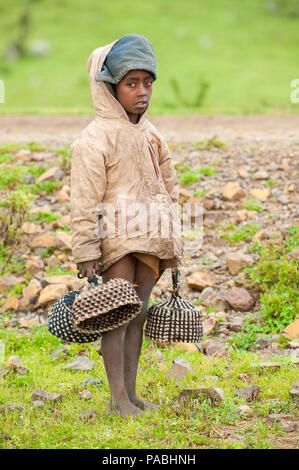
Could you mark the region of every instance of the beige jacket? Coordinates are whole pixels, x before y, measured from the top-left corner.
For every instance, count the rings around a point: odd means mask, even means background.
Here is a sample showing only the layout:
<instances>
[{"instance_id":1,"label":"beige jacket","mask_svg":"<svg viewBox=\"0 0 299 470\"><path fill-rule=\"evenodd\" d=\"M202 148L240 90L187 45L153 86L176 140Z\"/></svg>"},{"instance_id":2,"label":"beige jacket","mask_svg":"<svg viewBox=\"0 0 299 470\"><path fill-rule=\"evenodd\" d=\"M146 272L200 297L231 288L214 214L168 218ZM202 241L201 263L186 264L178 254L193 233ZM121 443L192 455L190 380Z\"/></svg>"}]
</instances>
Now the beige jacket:
<instances>
[{"instance_id":1,"label":"beige jacket","mask_svg":"<svg viewBox=\"0 0 299 470\"><path fill-rule=\"evenodd\" d=\"M166 143L154 126L148 120L145 112L136 124L131 123L123 107L113 96L103 82L97 82L93 79L101 69L106 56L111 49L114 43L94 50L87 62L93 104L96 110L96 117L79 135L71 145L70 152L72 160L71 183L72 249L75 263L99 259L104 271L126 254L131 252L148 253L163 259L173 260L175 264L181 261L182 251L182 243L180 231L180 220L178 208L179 190L176 172Z\"/></svg>"}]
</instances>

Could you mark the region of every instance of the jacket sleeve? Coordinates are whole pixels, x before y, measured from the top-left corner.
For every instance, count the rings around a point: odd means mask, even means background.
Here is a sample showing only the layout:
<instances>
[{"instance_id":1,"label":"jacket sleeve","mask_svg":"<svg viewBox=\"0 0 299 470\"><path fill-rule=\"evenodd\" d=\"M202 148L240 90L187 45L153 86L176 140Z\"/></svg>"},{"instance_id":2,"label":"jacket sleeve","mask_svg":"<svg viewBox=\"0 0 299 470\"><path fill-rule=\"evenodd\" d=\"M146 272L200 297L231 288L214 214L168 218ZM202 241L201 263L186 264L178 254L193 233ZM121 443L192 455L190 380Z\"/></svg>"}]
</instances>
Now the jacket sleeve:
<instances>
[{"instance_id":1,"label":"jacket sleeve","mask_svg":"<svg viewBox=\"0 0 299 470\"><path fill-rule=\"evenodd\" d=\"M171 156L167 143L163 140L160 141L159 156L159 165L164 183L167 190L171 198L173 203L179 203L179 185L177 175Z\"/></svg>"},{"instance_id":2,"label":"jacket sleeve","mask_svg":"<svg viewBox=\"0 0 299 470\"><path fill-rule=\"evenodd\" d=\"M72 159L71 176L71 198L70 196L71 210L72 240L72 251L75 263L94 260L98 260L101 256L100 239L97 234L97 230L98 216L96 212L97 206L102 202L106 189L106 169L104 155L98 144L78 142L75 141L70 148L70 154Z\"/></svg>"}]
</instances>

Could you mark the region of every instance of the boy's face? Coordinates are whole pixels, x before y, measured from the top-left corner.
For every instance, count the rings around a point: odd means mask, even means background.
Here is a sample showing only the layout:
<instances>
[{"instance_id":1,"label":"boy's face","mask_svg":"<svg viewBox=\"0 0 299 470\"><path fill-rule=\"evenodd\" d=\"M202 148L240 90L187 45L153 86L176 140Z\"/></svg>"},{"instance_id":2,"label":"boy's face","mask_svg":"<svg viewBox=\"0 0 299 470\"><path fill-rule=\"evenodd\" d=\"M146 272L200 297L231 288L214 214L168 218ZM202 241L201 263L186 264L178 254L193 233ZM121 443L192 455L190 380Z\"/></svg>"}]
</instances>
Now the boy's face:
<instances>
[{"instance_id":1,"label":"boy's face","mask_svg":"<svg viewBox=\"0 0 299 470\"><path fill-rule=\"evenodd\" d=\"M145 112L149 106L152 93L153 76L150 72L143 70L130 70L125 76L115 87L116 88L117 98L120 103L126 111L131 122L135 123L138 122L138 115Z\"/></svg>"}]
</instances>

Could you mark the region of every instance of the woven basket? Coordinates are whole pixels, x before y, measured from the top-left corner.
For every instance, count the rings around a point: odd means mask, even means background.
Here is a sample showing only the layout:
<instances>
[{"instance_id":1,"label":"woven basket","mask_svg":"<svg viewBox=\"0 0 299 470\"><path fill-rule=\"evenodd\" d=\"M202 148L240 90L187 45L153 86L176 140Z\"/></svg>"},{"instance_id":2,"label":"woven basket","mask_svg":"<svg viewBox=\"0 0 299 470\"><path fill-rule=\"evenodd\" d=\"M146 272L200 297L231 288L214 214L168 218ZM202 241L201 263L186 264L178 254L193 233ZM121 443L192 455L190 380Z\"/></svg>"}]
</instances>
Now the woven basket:
<instances>
[{"instance_id":1,"label":"woven basket","mask_svg":"<svg viewBox=\"0 0 299 470\"><path fill-rule=\"evenodd\" d=\"M108 282L100 284L82 292L74 301L72 311L75 330L81 333L88 334L101 333L112 330L127 323L136 317L141 312L142 302L132 284L127 280L120 278L111 278Z\"/></svg>"},{"instance_id":2,"label":"woven basket","mask_svg":"<svg viewBox=\"0 0 299 470\"><path fill-rule=\"evenodd\" d=\"M175 342L198 343L202 341L203 337L202 311L186 299L182 298L179 293L179 277L180 273L178 268L172 268L172 277L173 287L171 299L158 303L152 304L148 311L147 320L145 328L145 337L148 339L163 342Z\"/></svg>"}]
</instances>

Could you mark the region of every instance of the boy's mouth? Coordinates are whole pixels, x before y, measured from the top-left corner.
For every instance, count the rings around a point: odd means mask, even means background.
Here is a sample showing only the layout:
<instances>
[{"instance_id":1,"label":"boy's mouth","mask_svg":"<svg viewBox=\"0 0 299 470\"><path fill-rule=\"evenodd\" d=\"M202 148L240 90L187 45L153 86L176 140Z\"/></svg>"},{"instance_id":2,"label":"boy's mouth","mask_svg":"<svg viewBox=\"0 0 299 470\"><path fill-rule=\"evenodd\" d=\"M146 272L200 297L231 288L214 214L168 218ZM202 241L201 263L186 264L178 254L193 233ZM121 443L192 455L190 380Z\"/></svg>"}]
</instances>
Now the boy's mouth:
<instances>
[{"instance_id":1,"label":"boy's mouth","mask_svg":"<svg viewBox=\"0 0 299 470\"><path fill-rule=\"evenodd\" d=\"M140 102L135 103L134 107L136 108L140 108L141 109L147 106L148 105L148 101L138 101Z\"/></svg>"}]
</instances>

